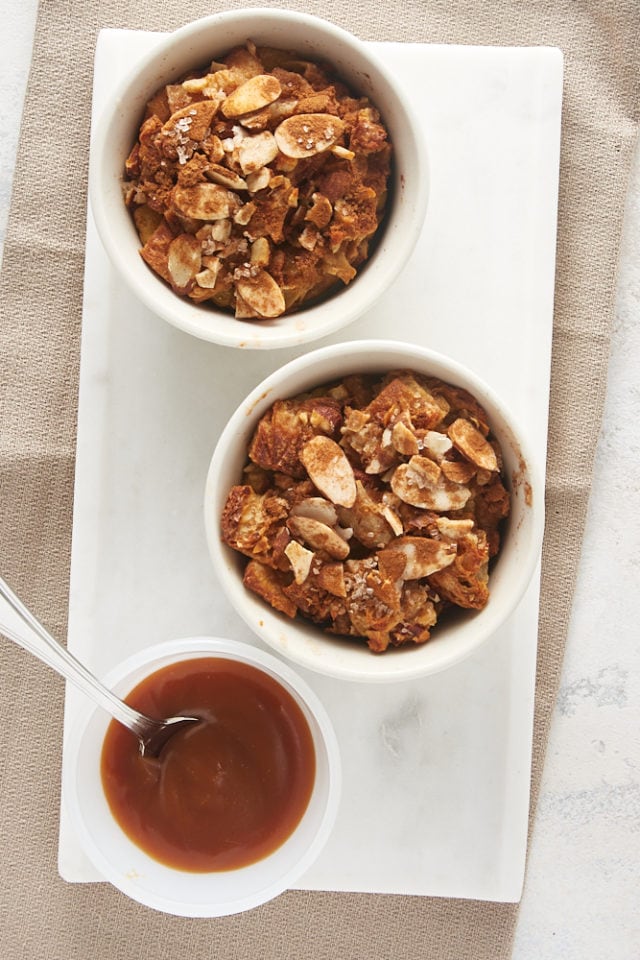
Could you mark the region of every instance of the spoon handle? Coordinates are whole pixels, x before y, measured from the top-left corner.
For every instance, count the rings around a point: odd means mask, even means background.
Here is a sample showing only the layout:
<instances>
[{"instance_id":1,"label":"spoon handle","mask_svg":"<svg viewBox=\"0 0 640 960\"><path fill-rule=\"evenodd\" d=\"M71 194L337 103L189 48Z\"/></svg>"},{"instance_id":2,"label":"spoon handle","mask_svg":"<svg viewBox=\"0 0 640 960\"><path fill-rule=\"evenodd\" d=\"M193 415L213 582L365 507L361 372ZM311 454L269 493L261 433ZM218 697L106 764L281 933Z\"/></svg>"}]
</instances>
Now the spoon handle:
<instances>
[{"instance_id":1,"label":"spoon handle","mask_svg":"<svg viewBox=\"0 0 640 960\"><path fill-rule=\"evenodd\" d=\"M18 631L0 621L0 633L20 646L70 681L124 725L138 735L139 728L144 725L146 718L125 703L106 687L80 662L64 647L54 639L24 605L0 576L0 594L19 617L40 638L44 646L34 640L27 631Z\"/></svg>"}]
</instances>

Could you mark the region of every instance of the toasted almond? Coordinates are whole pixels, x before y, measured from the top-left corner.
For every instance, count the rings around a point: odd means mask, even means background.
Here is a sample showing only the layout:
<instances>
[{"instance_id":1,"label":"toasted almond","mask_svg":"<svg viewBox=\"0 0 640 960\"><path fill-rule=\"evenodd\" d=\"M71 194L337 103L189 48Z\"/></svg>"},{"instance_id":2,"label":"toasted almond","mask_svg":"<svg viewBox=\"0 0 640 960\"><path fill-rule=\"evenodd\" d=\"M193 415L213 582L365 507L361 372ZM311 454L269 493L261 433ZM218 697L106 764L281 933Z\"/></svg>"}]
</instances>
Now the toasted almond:
<instances>
[{"instance_id":1,"label":"toasted almond","mask_svg":"<svg viewBox=\"0 0 640 960\"><path fill-rule=\"evenodd\" d=\"M208 257L203 259L210 261L204 270L195 275L195 280L198 285L205 289L213 289L216 285L218 275L220 266L220 261L216 258Z\"/></svg>"},{"instance_id":2,"label":"toasted almond","mask_svg":"<svg viewBox=\"0 0 640 960\"><path fill-rule=\"evenodd\" d=\"M404 531L402 522L399 516L387 505L382 508L382 515L389 525L396 536L400 536Z\"/></svg>"},{"instance_id":3,"label":"toasted almond","mask_svg":"<svg viewBox=\"0 0 640 960\"><path fill-rule=\"evenodd\" d=\"M168 260L167 267L171 280L172 285L179 292L186 292L201 266L201 243L194 235L184 233L177 236L170 244L168 250Z\"/></svg>"},{"instance_id":4,"label":"toasted almond","mask_svg":"<svg viewBox=\"0 0 640 960\"><path fill-rule=\"evenodd\" d=\"M452 482L464 484L468 484L476 473L478 469L474 463L467 461L456 461L442 460L440 464L443 474Z\"/></svg>"},{"instance_id":5,"label":"toasted almond","mask_svg":"<svg viewBox=\"0 0 640 960\"><path fill-rule=\"evenodd\" d=\"M427 430L420 442L421 449L439 463L445 454L452 448L452 442L445 434L438 431Z\"/></svg>"},{"instance_id":6,"label":"toasted almond","mask_svg":"<svg viewBox=\"0 0 640 960\"><path fill-rule=\"evenodd\" d=\"M225 219L233 215L240 206L240 202L236 194L217 184L203 182L188 187L176 186L172 193L173 204L181 215L200 220L216 220Z\"/></svg>"},{"instance_id":7,"label":"toasted almond","mask_svg":"<svg viewBox=\"0 0 640 960\"><path fill-rule=\"evenodd\" d=\"M415 484L419 487L430 488L439 482L441 478L441 470L439 466L429 458L424 457L420 455L414 455L410 459L407 465L411 467L411 475Z\"/></svg>"},{"instance_id":8,"label":"toasted almond","mask_svg":"<svg viewBox=\"0 0 640 960\"><path fill-rule=\"evenodd\" d=\"M295 582L299 584L303 583L308 577L314 555L312 551L308 550L295 540L291 540L285 548L284 552L290 562L294 576Z\"/></svg>"},{"instance_id":9,"label":"toasted almond","mask_svg":"<svg viewBox=\"0 0 640 960\"><path fill-rule=\"evenodd\" d=\"M271 275L263 269L258 269L254 276L252 272L249 276L237 276L235 280L235 289L242 299L260 318L274 318L281 315L284 311L286 306L283 293L281 289Z\"/></svg>"},{"instance_id":10,"label":"toasted almond","mask_svg":"<svg viewBox=\"0 0 640 960\"><path fill-rule=\"evenodd\" d=\"M256 312L248 303L244 301L240 294L236 290L235 299L235 306L234 315L236 319L260 319L259 315Z\"/></svg>"},{"instance_id":11,"label":"toasted almond","mask_svg":"<svg viewBox=\"0 0 640 960\"><path fill-rule=\"evenodd\" d=\"M472 519L453 519L446 517L437 517L436 524L438 530L442 536L452 540L456 540L467 535L473 530L474 522Z\"/></svg>"},{"instance_id":12,"label":"toasted almond","mask_svg":"<svg viewBox=\"0 0 640 960\"><path fill-rule=\"evenodd\" d=\"M251 244L250 253L250 262L259 266L265 267L268 266L271 254L269 242L266 237L259 237Z\"/></svg>"},{"instance_id":13,"label":"toasted almond","mask_svg":"<svg viewBox=\"0 0 640 960\"><path fill-rule=\"evenodd\" d=\"M214 244L225 243L229 240L232 228L231 220L223 219L211 222L206 224L197 231L195 235L199 239L203 241L212 240Z\"/></svg>"},{"instance_id":14,"label":"toasted almond","mask_svg":"<svg viewBox=\"0 0 640 960\"><path fill-rule=\"evenodd\" d=\"M467 420L463 418L458 418L448 427L448 434L454 445L461 453L480 468L492 472L498 470L497 458L493 448L481 432Z\"/></svg>"},{"instance_id":15,"label":"toasted almond","mask_svg":"<svg viewBox=\"0 0 640 960\"><path fill-rule=\"evenodd\" d=\"M320 236L318 229L312 224L308 224L298 236L298 241L301 247L309 251L313 251L318 243Z\"/></svg>"},{"instance_id":16,"label":"toasted almond","mask_svg":"<svg viewBox=\"0 0 640 960\"><path fill-rule=\"evenodd\" d=\"M186 92L193 93L202 93L207 85L208 81L208 77L206 75L202 77L187 79L181 85Z\"/></svg>"},{"instance_id":17,"label":"toasted almond","mask_svg":"<svg viewBox=\"0 0 640 960\"><path fill-rule=\"evenodd\" d=\"M206 170L205 174L208 179L216 183L235 191L248 189L246 181L233 171L228 168L217 163L211 163Z\"/></svg>"},{"instance_id":18,"label":"toasted almond","mask_svg":"<svg viewBox=\"0 0 640 960\"><path fill-rule=\"evenodd\" d=\"M201 147L210 161L213 163L218 163L224 157L225 153L221 140L217 135L212 134L202 142Z\"/></svg>"},{"instance_id":19,"label":"toasted almond","mask_svg":"<svg viewBox=\"0 0 640 960\"><path fill-rule=\"evenodd\" d=\"M287 521L288 529L294 537L302 539L306 544L316 550L322 550L334 559L343 560L349 556L349 545L331 528L322 522L308 517L296 516L290 516Z\"/></svg>"},{"instance_id":20,"label":"toasted almond","mask_svg":"<svg viewBox=\"0 0 640 960\"><path fill-rule=\"evenodd\" d=\"M274 136L269 130L254 135L245 137L238 147L238 158L242 171L246 175L256 172L270 163L277 157L279 150Z\"/></svg>"},{"instance_id":21,"label":"toasted almond","mask_svg":"<svg viewBox=\"0 0 640 960\"><path fill-rule=\"evenodd\" d=\"M476 473L476 483L480 486L484 486L490 483L493 478L493 474L491 471L479 468Z\"/></svg>"},{"instance_id":22,"label":"toasted almond","mask_svg":"<svg viewBox=\"0 0 640 960\"><path fill-rule=\"evenodd\" d=\"M335 145L331 148L331 152L336 156L341 159L352 160L355 158L355 153L351 150L339 145Z\"/></svg>"},{"instance_id":23,"label":"toasted almond","mask_svg":"<svg viewBox=\"0 0 640 960\"><path fill-rule=\"evenodd\" d=\"M275 130L275 139L280 150L285 156L296 159L313 156L330 148L341 135L344 129L344 125L341 119L330 114L298 114L284 120Z\"/></svg>"},{"instance_id":24,"label":"toasted almond","mask_svg":"<svg viewBox=\"0 0 640 960\"><path fill-rule=\"evenodd\" d=\"M303 516L317 520L331 527L336 527L338 520L335 506L327 499L320 497L309 497L300 501L291 508L290 516Z\"/></svg>"},{"instance_id":25,"label":"toasted almond","mask_svg":"<svg viewBox=\"0 0 640 960\"><path fill-rule=\"evenodd\" d=\"M211 101L198 101L176 111L163 126L163 132L172 135L177 135L180 139L187 138L194 141L203 141L207 135L213 118L217 110L217 104Z\"/></svg>"},{"instance_id":26,"label":"toasted almond","mask_svg":"<svg viewBox=\"0 0 640 960\"><path fill-rule=\"evenodd\" d=\"M265 167L253 173L247 174L246 180L249 192L251 193L255 193L269 186L272 177L270 169Z\"/></svg>"},{"instance_id":27,"label":"toasted almond","mask_svg":"<svg viewBox=\"0 0 640 960\"><path fill-rule=\"evenodd\" d=\"M294 113L298 103L296 100L284 100L280 98L260 110L249 114L243 115L239 120L243 127L253 131L264 130L269 126L282 120L290 116Z\"/></svg>"},{"instance_id":28,"label":"toasted almond","mask_svg":"<svg viewBox=\"0 0 640 960\"><path fill-rule=\"evenodd\" d=\"M276 77L266 74L260 74L247 80L235 89L224 101L221 108L223 114L229 118L238 117L256 111L278 99L281 93L281 85Z\"/></svg>"},{"instance_id":29,"label":"toasted almond","mask_svg":"<svg viewBox=\"0 0 640 960\"><path fill-rule=\"evenodd\" d=\"M162 221L162 214L145 204L135 208L133 212L133 216L140 238L142 244L144 245L155 232Z\"/></svg>"},{"instance_id":30,"label":"toasted almond","mask_svg":"<svg viewBox=\"0 0 640 960\"><path fill-rule=\"evenodd\" d=\"M421 508L441 512L463 508L470 496L470 489L460 484L451 483L441 472L436 464L426 458L413 456L408 463L401 463L393 473L390 481L393 492L405 503ZM434 477L433 467L437 472Z\"/></svg>"},{"instance_id":31,"label":"toasted almond","mask_svg":"<svg viewBox=\"0 0 640 960\"><path fill-rule=\"evenodd\" d=\"M256 205L252 200L242 205L233 218L235 223L244 226L248 225L252 217L256 210Z\"/></svg>"},{"instance_id":32,"label":"toasted almond","mask_svg":"<svg viewBox=\"0 0 640 960\"><path fill-rule=\"evenodd\" d=\"M394 541L378 553L378 563L380 571L391 579L414 580L429 576L452 563L456 555L456 544L423 537L404 536Z\"/></svg>"},{"instance_id":33,"label":"toasted almond","mask_svg":"<svg viewBox=\"0 0 640 960\"><path fill-rule=\"evenodd\" d=\"M399 420L394 425L391 431L391 443L395 450L403 455L412 456L419 453L419 446L418 439L415 434L403 421Z\"/></svg>"},{"instance_id":34,"label":"toasted almond","mask_svg":"<svg viewBox=\"0 0 640 960\"><path fill-rule=\"evenodd\" d=\"M353 469L341 447L331 438L318 435L309 440L301 449L300 459L313 483L332 503L346 507L352 507L356 499L356 485Z\"/></svg>"},{"instance_id":35,"label":"toasted almond","mask_svg":"<svg viewBox=\"0 0 640 960\"><path fill-rule=\"evenodd\" d=\"M356 480L356 499L353 507L341 507L338 511L340 523L351 526L353 534L360 543L370 550L385 546L392 540L395 533L393 527L384 513L384 508L377 500L372 497L360 480Z\"/></svg>"}]
</instances>

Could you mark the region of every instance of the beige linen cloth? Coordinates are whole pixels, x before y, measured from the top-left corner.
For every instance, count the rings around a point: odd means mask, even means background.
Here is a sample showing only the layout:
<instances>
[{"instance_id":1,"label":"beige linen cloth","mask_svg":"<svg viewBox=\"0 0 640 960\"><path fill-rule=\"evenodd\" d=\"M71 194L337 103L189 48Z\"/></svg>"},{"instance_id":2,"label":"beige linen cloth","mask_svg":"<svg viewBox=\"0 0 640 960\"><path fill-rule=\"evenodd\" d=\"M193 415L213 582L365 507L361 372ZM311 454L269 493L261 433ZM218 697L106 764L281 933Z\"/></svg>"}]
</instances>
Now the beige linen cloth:
<instances>
[{"instance_id":1,"label":"beige linen cloth","mask_svg":"<svg viewBox=\"0 0 640 960\"><path fill-rule=\"evenodd\" d=\"M640 94L640 7L635 0L392 0L379 5L360 0L291 0L288 6L324 16L368 39L449 43L559 46L566 57L547 499L548 520L544 552L533 776L534 808L561 663L603 403L619 241L628 174L637 129ZM0 567L4 576L58 637L65 637L70 549L92 66L97 31L104 26L167 30L200 16L242 4L157 0L41 0L1 282ZM66 885L56 869L63 686L45 667L1 640L0 727L0 955L5 960L156 958L282 958L396 960L500 960L510 956L517 906L413 897L291 892L247 914L215 921L169 918L134 904L107 884ZM20 730L23 719L31 726L28 740Z\"/></svg>"}]
</instances>

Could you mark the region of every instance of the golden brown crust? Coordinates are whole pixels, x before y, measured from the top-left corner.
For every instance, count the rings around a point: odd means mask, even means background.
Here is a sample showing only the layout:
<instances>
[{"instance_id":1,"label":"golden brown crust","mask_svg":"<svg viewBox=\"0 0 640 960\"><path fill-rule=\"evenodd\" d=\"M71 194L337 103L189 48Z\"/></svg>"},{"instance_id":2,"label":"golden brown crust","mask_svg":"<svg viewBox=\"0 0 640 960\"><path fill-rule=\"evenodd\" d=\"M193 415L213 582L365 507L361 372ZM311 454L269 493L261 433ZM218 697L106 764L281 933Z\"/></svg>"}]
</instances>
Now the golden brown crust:
<instances>
[{"instance_id":1,"label":"golden brown crust","mask_svg":"<svg viewBox=\"0 0 640 960\"><path fill-rule=\"evenodd\" d=\"M243 579L244 584L247 588L261 597L272 607L293 619L298 611L296 604L287 596L283 588L284 578L275 571L261 563L250 561L245 569Z\"/></svg>"},{"instance_id":2,"label":"golden brown crust","mask_svg":"<svg viewBox=\"0 0 640 960\"><path fill-rule=\"evenodd\" d=\"M300 459L300 454L304 445L315 436L322 435L331 437L337 434L342 421L342 415L339 403L331 397L306 397L301 399L277 401L261 419L255 432L249 448L249 457L256 464L266 470L280 472L299 479L307 476Z\"/></svg>"},{"instance_id":3,"label":"golden brown crust","mask_svg":"<svg viewBox=\"0 0 640 960\"><path fill-rule=\"evenodd\" d=\"M259 559L262 564L276 567L280 562L282 550L286 544L282 544L288 510L287 502L271 492L257 494L249 485L233 487L226 501L221 520L222 538L227 545L249 557Z\"/></svg>"}]
</instances>

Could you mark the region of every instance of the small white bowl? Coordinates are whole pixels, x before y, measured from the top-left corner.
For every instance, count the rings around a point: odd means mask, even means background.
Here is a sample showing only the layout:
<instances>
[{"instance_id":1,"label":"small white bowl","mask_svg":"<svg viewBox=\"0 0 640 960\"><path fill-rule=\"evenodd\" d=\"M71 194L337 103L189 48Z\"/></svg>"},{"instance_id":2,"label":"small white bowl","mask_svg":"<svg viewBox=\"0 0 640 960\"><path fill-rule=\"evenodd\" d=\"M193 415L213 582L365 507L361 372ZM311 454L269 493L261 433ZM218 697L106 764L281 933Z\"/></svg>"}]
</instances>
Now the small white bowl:
<instances>
[{"instance_id":1,"label":"small white bowl","mask_svg":"<svg viewBox=\"0 0 640 960\"><path fill-rule=\"evenodd\" d=\"M88 702L70 732L64 778L64 797L85 853L102 876L129 897L145 905L170 914L193 917L217 917L243 912L272 899L293 885L316 859L330 834L338 808L341 780L338 746L330 720L318 698L302 679L275 657L249 645L225 639L200 637L175 640L156 645L128 658L105 677L104 682L122 698L150 673L177 661L205 656L219 657L250 664L275 679L294 697L310 726L316 755L316 774L311 799L301 821L289 838L269 856L247 867L211 873L195 873L173 869L150 857L127 837L113 818L103 791L100 772L100 755L110 716Z\"/></svg>"},{"instance_id":2,"label":"small white bowl","mask_svg":"<svg viewBox=\"0 0 640 960\"><path fill-rule=\"evenodd\" d=\"M540 558L544 521L544 481L523 429L516 425L507 407L483 381L462 365L430 350L406 343L370 340L338 344L318 349L286 364L258 385L232 415L215 448L206 480L205 501L205 531L214 568L225 593L237 612L258 636L284 656L309 669L338 678L355 681L384 682L412 679L448 668L473 652L505 622L523 596ZM408 644L381 654L373 654L366 645L327 634L321 628L299 617L293 620L277 612L243 585L242 576L247 559L223 544L220 534L220 516L230 488L241 481L249 443L258 421L275 400L287 398L350 374L384 372L401 368L436 377L470 391L485 409L492 429L502 448L505 472L512 498L511 511L499 554L490 572L490 600L481 612L464 611L438 623L429 642L419 645Z\"/></svg>"},{"instance_id":3,"label":"small white bowl","mask_svg":"<svg viewBox=\"0 0 640 960\"><path fill-rule=\"evenodd\" d=\"M366 43L342 29L318 17L280 9L247 9L214 15L192 22L159 41L115 91L98 121L92 139L90 163L90 197L92 211L101 240L113 264L133 293L153 312L175 326L199 338L233 347L265 349L301 344L326 335L348 324L366 311L391 284L407 262L423 226L428 194L428 173L425 147L421 130L397 81ZM352 282L323 301L274 320L246 321L209 306L200 306L175 294L141 259L139 238L122 196L123 165L136 139L146 102L158 88L249 40L261 45L291 49L311 59L326 59L354 90L368 97L381 113L393 146L393 186L390 193L386 218L370 259Z\"/></svg>"}]
</instances>

